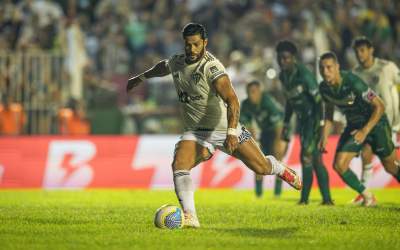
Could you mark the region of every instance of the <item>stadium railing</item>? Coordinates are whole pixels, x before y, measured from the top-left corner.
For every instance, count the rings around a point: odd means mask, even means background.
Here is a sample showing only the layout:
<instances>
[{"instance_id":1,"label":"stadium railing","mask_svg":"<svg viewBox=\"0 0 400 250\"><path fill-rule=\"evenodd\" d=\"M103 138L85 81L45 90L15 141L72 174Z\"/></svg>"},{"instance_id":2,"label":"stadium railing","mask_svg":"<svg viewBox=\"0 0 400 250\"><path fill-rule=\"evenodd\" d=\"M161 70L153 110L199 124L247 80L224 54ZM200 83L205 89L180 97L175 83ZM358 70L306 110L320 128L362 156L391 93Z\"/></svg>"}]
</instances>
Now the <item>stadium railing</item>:
<instances>
[{"instance_id":1,"label":"stadium railing","mask_svg":"<svg viewBox=\"0 0 400 250\"><path fill-rule=\"evenodd\" d=\"M64 69L64 57L62 53L57 51L46 52L47 51L39 51L17 52L0 51L0 86L5 89L0 92L6 93L11 101L21 103L23 106L28 122L23 131L26 134L48 134L55 133L56 129L54 120L58 110L61 106L69 97L69 91L67 78Z\"/></svg>"}]
</instances>

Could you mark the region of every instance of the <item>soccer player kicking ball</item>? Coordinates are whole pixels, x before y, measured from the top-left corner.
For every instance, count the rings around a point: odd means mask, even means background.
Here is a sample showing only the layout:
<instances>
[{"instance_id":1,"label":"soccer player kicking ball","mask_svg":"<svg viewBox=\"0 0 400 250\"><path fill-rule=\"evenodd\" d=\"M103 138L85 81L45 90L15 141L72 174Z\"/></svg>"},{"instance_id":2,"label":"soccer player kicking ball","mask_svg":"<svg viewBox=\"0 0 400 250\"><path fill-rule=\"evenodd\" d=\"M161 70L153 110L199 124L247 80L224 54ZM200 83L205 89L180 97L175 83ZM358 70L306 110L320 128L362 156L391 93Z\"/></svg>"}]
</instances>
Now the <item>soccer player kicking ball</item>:
<instances>
[{"instance_id":1,"label":"soccer player kicking ball","mask_svg":"<svg viewBox=\"0 0 400 250\"><path fill-rule=\"evenodd\" d=\"M281 135L283 127L283 109L279 103L271 96L266 92L262 92L262 87L259 81L252 81L247 84L247 93L248 97L241 102L240 123L246 126L256 139L255 130L253 126L254 121L261 130L259 141L261 145L261 149L265 155L274 155L280 162L285 154L287 147L287 142L281 139ZM263 176L256 174L255 189L257 197L261 197L263 192ZM280 196L282 188L282 180L276 177L275 182L274 193L275 197Z\"/></svg>"},{"instance_id":2,"label":"soccer player kicking ball","mask_svg":"<svg viewBox=\"0 0 400 250\"><path fill-rule=\"evenodd\" d=\"M370 145L372 150L380 159L386 171L392 175L400 182L400 170L394 146L391 137L391 129L385 111L384 103L380 97L376 95L374 91L367 86L362 79L350 72L339 70L339 64L335 54L331 52L327 52L320 57L319 66L323 80L320 85L320 92L326 104L326 120L319 146L321 150L324 150L332 122L334 104L338 107L346 117L347 125L340 137L336 151L334 162L334 169L340 176L345 183L360 194L363 198L363 206L372 206L376 205L376 200L374 196L359 180L355 174L349 167L351 160L356 157L366 143Z\"/></svg>"},{"instance_id":3,"label":"soccer player kicking ball","mask_svg":"<svg viewBox=\"0 0 400 250\"><path fill-rule=\"evenodd\" d=\"M296 61L297 47L290 41L285 40L278 43L276 47L277 56L277 60L281 70L279 78L284 88L287 100L285 108L284 126L282 138L288 141L290 140L288 133L291 117L294 111L297 116L301 145L301 158L303 182L303 188L301 192L300 205L307 205L309 201L309 196L312 185L313 177L313 169L317 177L319 187L323 200L321 205L333 205L330 193L328 173L322 161L321 153L318 148L321 127L323 120L323 115L322 100L319 93L317 80L313 74L303 65Z\"/></svg>"},{"instance_id":4,"label":"soccer player kicking ball","mask_svg":"<svg viewBox=\"0 0 400 250\"><path fill-rule=\"evenodd\" d=\"M129 79L127 87L128 92L147 78L158 77L172 74L174 83L180 103L181 115L184 128L184 132L176 146L172 165L175 190L177 196L185 214L184 226L189 227L200 227L195 208L194 195L194 188L190 174L190 170L201 162L210 159L215 149L219 149L241 160L245 165L258 174L265 175L277 175L296 189L301 189L302 184L298 175L292 170L277 160L271 155L265 156L252 138L249 132L238 123L239 117L239 102L225 69L218 59L206 50L208 40L205 28L201 24L189 23L184 27L182 32L185 50L185 54L178 54L160 62L150 69L139 75Z\"/></svg>"},{"instance_id":5,"label":"soccer player kicking ball","mask_svg":"<svg viewBox=\"0 0 400 250\"><path fill-rule=\"evenodd\" d=\"M400 128L399 95L395 85L400 84L400 70L393 62L374 57L374 48L371 41L365 37L358 37L353 42L353 48L359 64L353 69L353 73L360 77L383 101L385 106L385 112L388 118L389 123L392 129L392 139L394 144L396 145L397 134ZM373 168L372 160L373 156L371 146L366 144L362 151L362 174L361 181L364 186L368 186L368 183L372 176ZM359 194L352 202L356 204L361 204L363 201L363 197Z\"/></svg>"}]
</instances>

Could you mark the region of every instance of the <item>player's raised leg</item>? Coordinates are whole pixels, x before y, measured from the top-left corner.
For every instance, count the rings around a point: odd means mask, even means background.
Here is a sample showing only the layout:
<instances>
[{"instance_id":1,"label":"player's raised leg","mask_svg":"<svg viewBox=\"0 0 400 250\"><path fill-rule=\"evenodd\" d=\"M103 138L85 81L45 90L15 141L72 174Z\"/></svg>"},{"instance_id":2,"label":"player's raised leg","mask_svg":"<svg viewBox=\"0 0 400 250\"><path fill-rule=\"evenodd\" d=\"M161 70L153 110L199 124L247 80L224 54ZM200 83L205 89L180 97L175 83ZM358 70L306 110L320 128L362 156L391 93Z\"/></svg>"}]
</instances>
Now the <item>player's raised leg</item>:
<instances>
[{"instance_id":1,"label":"player's raised leg","mask_svg":"<svg viewBox=\"0 0 400 250\"><path fill-rule=\"evenodd\" d=\"M296 172L286 166L281 162L278 161L275 157L271 155L265 156L259 147L251 137L239 145L236 149L233 154L236 158L240 159L243 163L257 174L264 175L276 175L293 187L299 191L302 187L302 183L300 177L296 173Z\"/></svg>"},{"instance_id":2,"label":"player's raised leg","mask_svg":"<svg viewBox=\"0 0 400 250\"><path fill-rule=\"evenodd\" d=\"M207 148L200 145L195 141L185 140L181 140L176 146L173 163L172 162L173 174L173 178L175 190L178 199L185 214L185 221L184 225L190 227L199 227L200 225L198 221L195 207L194 196L194 188L191 176L190 175L190 170L197 165L197 164L205 159L207 159L211 156Z\"/></svg>"}]
</instances>

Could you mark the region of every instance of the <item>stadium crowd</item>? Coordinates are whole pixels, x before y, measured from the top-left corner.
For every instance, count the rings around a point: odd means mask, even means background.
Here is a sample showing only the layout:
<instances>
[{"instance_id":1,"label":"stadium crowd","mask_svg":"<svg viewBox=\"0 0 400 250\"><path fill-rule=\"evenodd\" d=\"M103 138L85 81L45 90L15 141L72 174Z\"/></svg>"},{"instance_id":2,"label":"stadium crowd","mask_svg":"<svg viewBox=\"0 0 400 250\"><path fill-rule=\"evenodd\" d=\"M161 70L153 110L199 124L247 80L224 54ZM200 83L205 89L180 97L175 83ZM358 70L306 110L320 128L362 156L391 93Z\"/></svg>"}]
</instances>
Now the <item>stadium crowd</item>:
<instances>
[{"instance_id":1,"label":"stadium crowd","mask_svg":"<svg viewBox=\"0 0 400 250\"><path fill-rule=\"evenodd\" d=\"M67 93L55 95L50 91L44 91L49 96L65 96L55 100L62 109L72 99L85 102L88 108L106 95L97 93L102 91L116 96L116 98L105 98L104 102L113 101L128 116L136 118L136 123L144 117L149 121L138 129L130 126L125 130L129 132L178 132L179 124L172 119L170 126L160 126L162 122L154 111L167 108L166 112L174 110L176 97L174 89L168 86L172 81L169 77L142 86L139 91L129 97L124 92L126 81L133 73L140 72L155 62L183 50L180 31L184 24L193 21L202 23L207 27L209 34L209 50L219 58L226 67L241 100L245 96L245 85L252 79L260 79L269 91L273 92L279 101L284 101L280 84L276 76L277 68L274 49L277 42L282 39L289 39L294 41L300 49L299 59L315 71L317 58L323 52L331 50L336 53L343 68L352 68L356 60L351 48L351 40L358 35L364 35L371 39L376 47L376 55L400 63L400 2L393 0L374 1L370 0L330 1L316 0L282 1L242 0L168 0L164 1L148 0L137 1L119 0L87 0L65 1L35 0L3 0L0 9L0 54L21 52L38 51L45 53L60 52L64 57L64 76L69 87L61 89ZM7 66L0 66L0 91L7 94L12 84Z\"/></svg>"}]
</instances>

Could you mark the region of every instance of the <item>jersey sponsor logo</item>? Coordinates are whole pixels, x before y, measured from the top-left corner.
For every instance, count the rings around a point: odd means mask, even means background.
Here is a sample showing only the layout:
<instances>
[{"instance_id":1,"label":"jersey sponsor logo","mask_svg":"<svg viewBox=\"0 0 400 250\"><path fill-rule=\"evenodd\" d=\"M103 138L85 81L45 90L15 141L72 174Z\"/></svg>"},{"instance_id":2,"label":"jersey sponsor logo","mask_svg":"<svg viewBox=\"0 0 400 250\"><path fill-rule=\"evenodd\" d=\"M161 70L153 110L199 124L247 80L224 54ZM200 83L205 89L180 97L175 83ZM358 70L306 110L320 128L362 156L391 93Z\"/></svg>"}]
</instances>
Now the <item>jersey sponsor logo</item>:
<instances>
[{"instance_id":1,"label":"jersey sponsor logo","mask_svg":"<svg viewBox=\"0 0 400 250\"><path fill-rule=\"evenodd\" d=\"M204 99L203 96L199 95L196 95L192 96L187 93L188 92L183 91L179 91L178 96L180 102L185 103L189 103L193 101L203 100Z\"/></svg>"},{"instance_id":2,"label":"jersey sponsor logo","mask_svg":"<svg viewBox=\"0 0 400 250\"><path fill-rule=\"evenodd\" d=\"M344 106L353 105L355 101L356 97L352 91L348 96L341 99L337 99L325 94L323 96L327 101L334 104L338 106Z\"/></svg>"}]
</instances>

